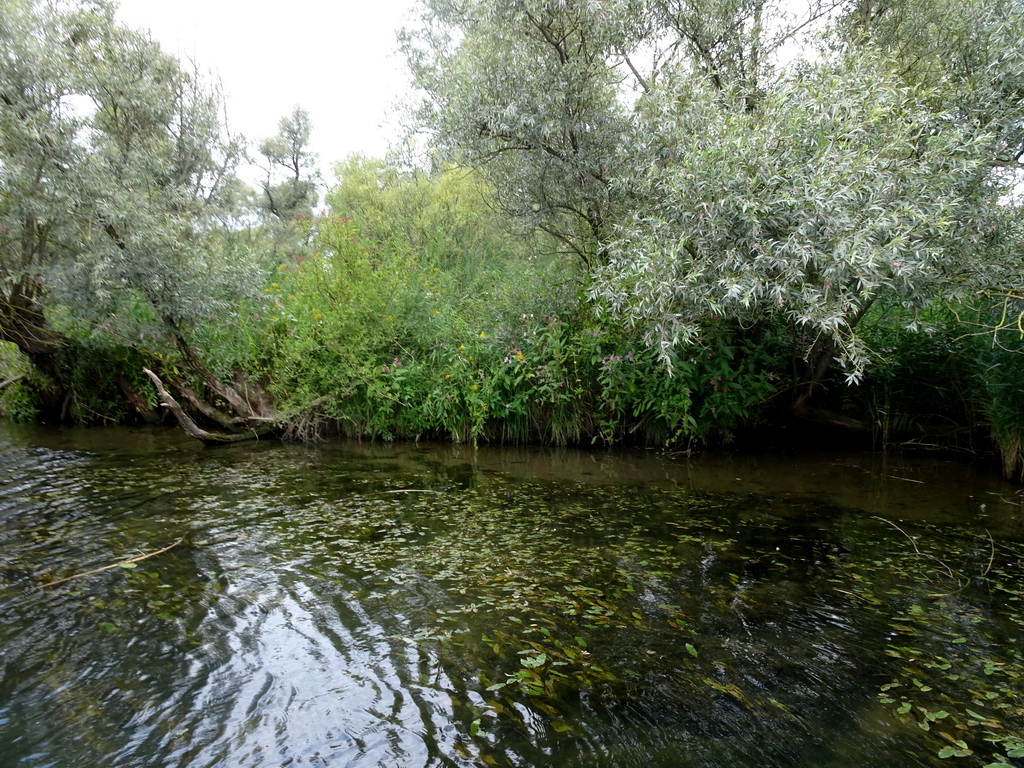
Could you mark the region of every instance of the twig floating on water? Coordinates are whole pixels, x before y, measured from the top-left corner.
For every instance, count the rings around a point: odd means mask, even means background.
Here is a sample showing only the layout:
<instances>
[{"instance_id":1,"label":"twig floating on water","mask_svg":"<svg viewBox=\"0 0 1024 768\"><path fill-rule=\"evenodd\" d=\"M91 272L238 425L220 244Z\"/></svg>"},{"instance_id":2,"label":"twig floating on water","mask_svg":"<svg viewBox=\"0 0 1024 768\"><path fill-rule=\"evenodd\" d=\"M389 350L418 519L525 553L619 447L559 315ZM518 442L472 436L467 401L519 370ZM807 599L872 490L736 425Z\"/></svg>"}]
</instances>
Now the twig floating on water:
<instances>
[{"instance_id":1,"label":"twig floating on water","mask_svg":"<svg viewBox=\"0 0 1024 768\"><path fill-rule=\"evenodd\" d=\"M27 591L33 591L40 590L66 582L75 579L95 574L130 563L135 563L140 561L163 553L183 542L186 536L183 536L175 542L165 547L136 557L84 572L79 573L31 588Z\"/></svg>"},{"instance_id":2,"label":"twig floating on water","mask_svg":"<svg viewBox=\"0 0 1024 768\"><path fill-rule=\"evenodd\" d=\"M363 494L364 496L368 496L384 494L411 493L443 493L443 491L432 489L395 489L393 490L389 490L374 492Z\"/></svg>"}]
</instances>

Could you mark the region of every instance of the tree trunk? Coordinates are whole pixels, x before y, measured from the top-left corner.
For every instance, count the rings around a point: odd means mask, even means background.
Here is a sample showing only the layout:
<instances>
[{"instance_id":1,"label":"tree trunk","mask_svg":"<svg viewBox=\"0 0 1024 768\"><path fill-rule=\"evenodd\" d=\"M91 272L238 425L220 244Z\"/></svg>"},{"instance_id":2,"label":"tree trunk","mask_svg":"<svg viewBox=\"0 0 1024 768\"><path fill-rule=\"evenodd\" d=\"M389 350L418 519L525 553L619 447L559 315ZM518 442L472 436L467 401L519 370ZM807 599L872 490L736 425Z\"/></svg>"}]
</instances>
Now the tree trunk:
<instances>
[{"instance_id":1,"label":"tree trunk","mask_svg":"<svg viewBox=\"0 0 1024 768\"><path fill-rule=\"evenodd\" d=\"M245 431L233 432L210 432L199 427L167 390L158 376L148 368L142 369L152 381L165 407L171 412L188 435L206 444L222 444L257 439L272 432L276 425L270 422L258 429L252 428Z\"/></svg>"},{"instance_id":2,"label":"tree trunk","mask_svg":"<svg viewBox=\"0 0 1024 768\"><path fill-rule=\"evenodd\" d=\"M835 343L830 340L816 342L805 359L807 375L797 392L792 405L792 413L799 420L825 427L838 429L845 432L866 433L870 431L868 424L835 411L814 405L814 397L823 390L830 373L836 348Z\"/></svg>"},{"instance_id":3,"label":"tree trunk","mask_svg":"<svg viewBox=\"0 0 1024 768\"><path fill-rule=\"evenodd\" d=\"M10 288L6 296L0 293L0 341L13 343L27 358L35 370L42 374L52 386L48 389L39 392L42 410L55 416L60 415L65 397L58 386L62 376L55 356L65 342L64 337L49 328L42 309L36 301L34 288L23 280Z\"/></svg>"},{"instance_id":4,"label":"tree trunk","mask_svg":"<svg viewBox=\"0 0 1024 768\"><path fill-rule=\"evenodd\" d=\"M161 414L149 405L146 399L137 391L132 386L128 379L122 371L118 371L117 380L118 386L125 398L144 421L148 424L158 424L162 419Z\"/></svg>"},{"instance_id":5,"label":"tree trunk","mask_svg":"<svg viewBox=\"0 0 1024 768\"><path fill-rule=\"evenodd\" d=\"M806 375L803 382L797 392L793 405L793 411L798 416L810 410L810 401L817 391L822 388L830 369L836 345L830 340L819 341L812 345L811 349L803 361L806 365Z\"/></svg>"}]
</instances>

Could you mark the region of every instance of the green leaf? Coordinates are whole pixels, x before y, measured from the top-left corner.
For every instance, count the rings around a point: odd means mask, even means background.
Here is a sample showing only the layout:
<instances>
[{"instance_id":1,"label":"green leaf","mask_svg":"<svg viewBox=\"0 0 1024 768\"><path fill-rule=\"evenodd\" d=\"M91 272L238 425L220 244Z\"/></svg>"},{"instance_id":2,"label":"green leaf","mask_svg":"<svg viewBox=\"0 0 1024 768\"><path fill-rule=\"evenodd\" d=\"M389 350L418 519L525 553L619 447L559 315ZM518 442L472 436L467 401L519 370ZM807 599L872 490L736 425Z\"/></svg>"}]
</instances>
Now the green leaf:
<instances>
[{"instance_id":1,"label":"green leaf","mask_svg":"<svg viewBox=\"0 0 1024 768\"><path fill-rule=\"evenodd\" d=\"M972 755L972 750L948 746L938 751L938 756L943 759L951 757L964 757Z\"/></svg>"}]
</instances>

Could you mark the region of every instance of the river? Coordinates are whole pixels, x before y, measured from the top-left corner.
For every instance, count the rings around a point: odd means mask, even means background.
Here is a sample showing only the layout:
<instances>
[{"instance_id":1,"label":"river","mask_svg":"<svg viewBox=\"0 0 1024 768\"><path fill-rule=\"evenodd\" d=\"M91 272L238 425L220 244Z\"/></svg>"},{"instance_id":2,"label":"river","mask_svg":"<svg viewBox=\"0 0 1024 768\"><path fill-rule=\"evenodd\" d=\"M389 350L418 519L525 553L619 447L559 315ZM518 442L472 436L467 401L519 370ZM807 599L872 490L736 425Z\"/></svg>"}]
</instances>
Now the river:
<instances>
[{"instance_id":1,"label":"river","mask_svg":"<svg viewBox=\"0 0 1024 768\"><path fill-rule=\"evenodd\" d=\"M0 423L0 766L48 767L517 766L678 767L1024 765L1024 497L989 468L947 458L819 451L809 454L676 456L650 451L593 451L334 442L303 446L265 442L208 449L164 429L61 429Z\"/></svg>"}]
</instances>

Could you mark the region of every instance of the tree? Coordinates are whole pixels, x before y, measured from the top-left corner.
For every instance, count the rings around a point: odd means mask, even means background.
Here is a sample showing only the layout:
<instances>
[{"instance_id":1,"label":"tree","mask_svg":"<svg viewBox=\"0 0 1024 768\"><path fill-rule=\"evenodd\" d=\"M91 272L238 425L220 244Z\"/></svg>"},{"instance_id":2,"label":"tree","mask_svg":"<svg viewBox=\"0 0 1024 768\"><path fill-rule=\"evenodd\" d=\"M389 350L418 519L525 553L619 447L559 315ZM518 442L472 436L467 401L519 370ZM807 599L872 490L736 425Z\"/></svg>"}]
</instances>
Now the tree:
<instances>
[{"instance_id":1,"label":"tree","mask_svg":"<svg viewBox=\"0 0 1024 768\"><path fill-rule=\"evenodd\" d=\"M627 111L616 102L616 74L606 63L607 29L580 3L457 2L429 0L423 29L407 37L406 48L416 83L429 96L419 115L452 159L480 169L493 184L506 211L536 224L588 264L599 260L613 203L608 195L608 176L618 138L625 128Z\"/></svg>"},{"instance_id":2,"label":"tree","mask_svg":"<svg viewBox=\"0 0 1024 768\"><path fill-rule=\"evenodd\" d=\"M800 17L767 0L610 0L598 3L515 0L487 3L426 0L425 28L406 45L418 84L428 93L422 119L460 160L486 170L511 210L526 213L533 200L542 225L562 238L593 268L589 295L598 307L645 331L650 341L661 345L666 361L698 341L707 319L730 323L741 336L772 325L791 334L802 405L838 364L856 382L872 357L855 329L866 312L879 301L895 301L914 311L935 300L968 301L987 286L1021 284L1021 219L1007 200L1021 168L1024 40L1021 4L1008 0L903 0L812 3ZM792 52L813 45L806 60Z\"/></svg>"},{"instance_id":3,"label":"tree","mask_svg":"<svg viewBox=\"0 0 1024 768\"><path fill-rule=\"evenodd\" d=\"M684 74L704 76L721 89L741 83L752 106L772 57L798 30L810 27L835 5L827 0L814 0L800 18L786 15L785 4L759 0L653 0L608 0L597 3L573 0L424 0L423 25L405 33L404 48L417 85L426 95L418 117L450 160L480 169L493 184L505 209L548 232L590 267L603 263L615 226L638 202L611 181L629 171L637 103L666 77Z\"/></svg>"},{"instance_id":4,"label":"tree","mask_svg":"<svg viewBox=\"0 0 1024 768\"><path fill-rule=\"evenodd\" d=\"M725 318L749 329L769 323L791 329L795 359L806 362L804 400L837 361L856 382L871 359L855 328L875 301L889 298L918 311L937 297L967 296L977 289L979 276L1010 264L1017 233L998 202L1002 189L988 179L991 140L960 125L952 115L935 112L921 95L906 89L874 55L851 52L835 63L803 67L779 81L754 113L736 106L741 95L719 92L701 81L681 84L643 105L655 114L637 140L636 170L627 183L644 206L619 228L608 264L597 272L590 295L633 323L648 326L667 351L699 338L706 317Z\"/></svg>"},{"instance_id":5,"label":"tree","mask_svg":"<svg viewBox=\"0 0 1024 768\"><path fill-rule=\"evenodd\" d=\"M801 404L838 362L851 382L860 378L872 357L857 332L857 323L876 301L896 302L915 313L934 301L973 303L981 291L1020 284L1022 232L1011 192L1021 181L1024 116L1024 15L1019 5L990 0L932 3L855 4L830 44L834 63L795 64L751 105L744 85L724 90L712 77L672 76L641 101L632 142L634 167L616 183L633 191L639 204L610 247L613 257L592 286L591 294L635 323L649 324L666 350L699 335L701 319L711 314L749 327L774 322L792 329L798 361L803 360Z\"/></svg>"},{"instance_id":6,"label":"tree","mask_svg":"<svg viewBox=\"0 0 1024 768\"><path fill-rule=\"evenodd\" d=\"M296 105L291 115L280 118L278 134L263 141L259 146L259 151L265 160L264 170L267 176L261 183L262 195L260 206L266 214L282 221L291 221L297 219L309 219L317 202L317 187L315 179L316 155L310 152L309 144L312 127L307 112Z\"/></svg>"},{"instance_id":7,"label":"tree","mask_svg":"<svg viewBox=\"0 0 1024 768\"><path fill-rule=\"evenodd\" d=\"M221 132L219 95L146 36L116 24L112 6L103 0L67 4L49 0L3 0L0 27L0 339L12 341L59 387L61 371L54 364L55 355L71 334L98 344L127 344L167 353L177 349L183 364L229 401L245 402L209 372L188 342L188 333L253 285L254 272L246 262L220 260L207 246L240 154L240 145Z\"/></svg>"}]
</instances>

